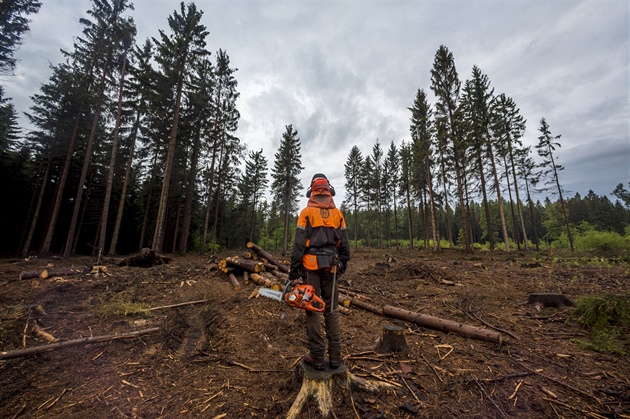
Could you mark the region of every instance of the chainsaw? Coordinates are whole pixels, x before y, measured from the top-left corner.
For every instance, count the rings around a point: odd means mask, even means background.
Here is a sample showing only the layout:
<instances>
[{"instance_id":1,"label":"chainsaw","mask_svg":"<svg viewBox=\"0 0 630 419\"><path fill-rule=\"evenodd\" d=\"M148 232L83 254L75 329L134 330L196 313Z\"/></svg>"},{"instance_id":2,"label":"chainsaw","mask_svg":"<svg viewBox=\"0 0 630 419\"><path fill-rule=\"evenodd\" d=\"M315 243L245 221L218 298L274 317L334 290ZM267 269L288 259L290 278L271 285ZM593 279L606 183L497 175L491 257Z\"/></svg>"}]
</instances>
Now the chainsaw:
<instances>
[{"instance_id":1,"label":"chainsaw","mask_svg":"<svg viewBox=\"0 0 630 419\"><path fill-rule=\"evenodd\" d=\"M308 284L304 284L291 287L290 282L288 282L283 291L277 291L266 288L259 288L258 293L265 297L276 300L291 307L303 309L315 312L323 312L325 309L325 304L323 300L315 294L315 290L313 286Z\"/></svg>"}]
</instances>

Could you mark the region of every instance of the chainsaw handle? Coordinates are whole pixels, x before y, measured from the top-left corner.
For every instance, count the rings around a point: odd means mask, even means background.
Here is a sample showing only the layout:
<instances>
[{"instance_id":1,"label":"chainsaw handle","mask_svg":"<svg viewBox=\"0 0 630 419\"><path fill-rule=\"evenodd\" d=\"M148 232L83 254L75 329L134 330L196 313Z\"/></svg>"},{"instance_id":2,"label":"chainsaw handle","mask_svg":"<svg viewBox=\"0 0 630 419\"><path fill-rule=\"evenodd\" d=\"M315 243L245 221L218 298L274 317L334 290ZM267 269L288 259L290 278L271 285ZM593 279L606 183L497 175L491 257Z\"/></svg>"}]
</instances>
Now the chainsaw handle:
<instances>
[{"instance_id":1,"label":"chainsaw handle","mask_svg":"<svg viewBox=\"0 0 630 419\"><path fill-rule=\"evenodd\" d=\"M321 298L314 294L312 294L307 302L303 298L300 302L300 307L309 311L318 312L323 312L325 309L325 303Z\"/></svg>"}]
</instances>

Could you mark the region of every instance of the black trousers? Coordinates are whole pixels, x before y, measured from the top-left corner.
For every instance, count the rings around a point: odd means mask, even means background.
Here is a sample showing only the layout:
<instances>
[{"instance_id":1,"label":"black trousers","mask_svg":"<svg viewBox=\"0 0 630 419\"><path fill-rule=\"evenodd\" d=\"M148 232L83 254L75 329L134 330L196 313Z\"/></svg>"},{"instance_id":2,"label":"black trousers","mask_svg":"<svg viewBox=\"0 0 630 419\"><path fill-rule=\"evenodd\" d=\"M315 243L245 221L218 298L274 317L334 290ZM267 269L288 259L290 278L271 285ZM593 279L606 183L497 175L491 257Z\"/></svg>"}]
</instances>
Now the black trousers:
<instances>
[{"instance_id":1,"label":"black trousers","mask_svg":"<svg viewBox=\"0 0 630 419\"><path fill-rule=\"evenodd\" d=\"M307 270L307 275L306 282L314 287L316 293L325 302L326 306L324 313L306 311L307 336L310 354L317 360L324 360L326 353L326 349L328 349L328 355L331 360L341 360L341 340L340 317L338 307L338 286L333 289L334 283L334 273L331 273L329 269L321 269L315 271ZM327 348L322 332L322 314L327 343Z\"/></svg>"}]
</instances>

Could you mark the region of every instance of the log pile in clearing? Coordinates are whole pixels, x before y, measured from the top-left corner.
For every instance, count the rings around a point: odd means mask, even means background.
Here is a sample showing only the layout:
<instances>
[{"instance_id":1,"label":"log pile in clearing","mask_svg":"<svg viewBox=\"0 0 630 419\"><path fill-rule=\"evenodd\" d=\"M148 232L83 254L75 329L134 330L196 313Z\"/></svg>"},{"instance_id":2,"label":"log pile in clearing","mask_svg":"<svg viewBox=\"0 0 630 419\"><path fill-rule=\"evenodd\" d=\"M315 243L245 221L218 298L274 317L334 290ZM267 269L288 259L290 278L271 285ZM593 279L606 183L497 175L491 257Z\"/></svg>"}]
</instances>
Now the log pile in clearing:
<instances>
[{"instance_id":1,"label":"log pile in clearing","mask_svg":"<svg viewBox=\"0 0 630 419\"><path fill-rule=\"evenodd\" d=\"M217 268L228 275L228 278L236 290L240 288L240 284L251 281L260 286L277 289L282 289L288 280L289 267L285 262L273 256L255 244L250 241L247 245L248 250L244 252L242 256L235 255L218 261Z\"/></svg>"}]
</instances>

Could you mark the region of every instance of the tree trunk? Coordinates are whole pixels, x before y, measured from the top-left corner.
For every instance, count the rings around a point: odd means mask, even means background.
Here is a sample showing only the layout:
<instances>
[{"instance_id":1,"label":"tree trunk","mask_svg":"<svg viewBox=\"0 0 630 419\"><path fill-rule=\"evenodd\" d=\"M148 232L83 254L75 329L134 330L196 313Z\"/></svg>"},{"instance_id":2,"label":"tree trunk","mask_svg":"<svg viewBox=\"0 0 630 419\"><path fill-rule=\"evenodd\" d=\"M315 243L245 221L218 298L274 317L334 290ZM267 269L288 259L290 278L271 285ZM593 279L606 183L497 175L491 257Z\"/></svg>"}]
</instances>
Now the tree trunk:
<instances>
[{"instance_id":1,"label":"tree trunk","mask_svg":"<svg viewBox=\"0 0 630 419\"><path fill-rule=\"evenodd\" d=\"M45 254L49 253L58 217L69 172L79 129L80 117L83 111L83 104L80 105L75 121L72 136L68 148L61 175L57 183L53 204L53 208L49 223L48 224L46 235L40 251L41 254Z\"/></svg>"},{"instance_id":2,"label":"tree trunk","mask_svg":"<svg viewBox=\"0 0 630 419\"><path fill-rule=\"evenodd\" d=\"M43 176L42 181L35 208L28 233L20 255L23 258L27 256L34 234L39 217L44 196L46 186L50 170L52 160L50 157L46 166L45 172Z\"/></svg>"},{"instance_id":3,"label":"tree trunk","mask_svg":"<svg viewBox=\"0 0 630 419\"><path fill-rule=\"evenodd\" d=\"M105 250L107 231L107 227L109 215L109 209L113 186L116 161L116 157L118 150L118 141L121 119L123 98L125 74L127 61L126 56L128 51L124 51L122 58L123 61L121 71L119 83L118 102L117 106L116 119L113 135L110 160L109 171L106 183L106 187L101 218L99 240L97 248L99 257L97 264L101 263L100 258Z\"/></svg>"},{"instance_id":4,"label":"tree trunk","mask_svg":"<svg viewBox=\"0 0 630 419\"><path fill-rule=\"evenodd\" d=\"M157 153L155 153L153 161L151 171L151 176L149 181L149 185L147 189L147 196L145 204L145 208L142 226L138 249L140 250L145 248L145 240L147 227L153 192L154 183L156 178L155 171L155 167L157 163Z\"/></svg>"},{"instance_id":5,"label":"tree trunk","mask_svg":"<svg viewBox=\"0 0 630 419\"><path fill-rule=\"evenodd\" d=\"M436 252L441 252L441 247L439 229L437 221L437 217L436 210L433 187L433 182L431 172L430 160L428 156L429 151L427 149L425 162L427 177L427 182L429 198L429 203L431 216L432 228L432 235L434 243L433 246L433 250Z\"/></svg>"},{"instance_id":6,"label":"tree trunk","mask_svg":"<svg viewBox=\"0 0 630 419\"><path fill-rule=\"evenodd\" d=\"M73 247L75 243L74 239L74 235L77 228L77 224L82 201L84 187L86 179L97 131L101 110L104 100L106 76L109 72L110 57L108 57L96 94L98 96L89 136L85 151L84 159L80 176L77 188L77 193L74 202L74 207L70 224L68 231L64 254L64 258L69 257L73 251Z\"/></svg>"},{"instance_id":7,"label":"tree trunk","mask_svg":"<svg viewBox=\"0 0 630 419\"><path fill-rule=\"evenodd\" d=\"M192 211L195 188L198 169L198 163L201 146L201 123L197 123L195 139L193 146L193 151L190 164L190 168L186 190L185 206L184 210L182 230L179 243L178 250L180 254L186 253L187 249L189 235L189 231L192 218Z\"/></svg>"},{"instance_id":8,"label":"tree trunk","mask_svg":"<svg viewBox=\"0 0 630 419\"><path fill-rule=\"evenodd\" d=\"M481 156L481 152L479 150L477 158L477 163L479 167L479 172L481 185L482 195L482 202L484 209L486 217L486 226L488 239L489 243L489 247L491 251L495 249L495 245L493 231L491 216L488 199L487 198L487 189L484 170L483 169L483 164Z\"/></svg>"},{"instance_id":9,"label":"tree trunk","mask_svg":"<svg viewBox=\"0 0 630 419\"><path fill-rule=\"evenodd\" d=\"M510 252L509 236L508 234L502 200L501 196L500 183L498 178L498 174L493 153L492 147L488 138L488 153L490 158L497 196L497 198L502 227L502 231L505 245L506 249L506 252Z\"/></svg>"},{"instance_id":10,"label":"tree trunk","mask_svg":"<svg viewBox=\"0 0 630 419\"><path fill-rule=\"evenodd\" d=\"M413 237L413 226L412 209L410 192L409 187L407 187L406 194L407 213L408 221L407 225L408 235L410 245L410 249L414 250Z\"/></svg>"},{"instance_id":11,"label":"tree trunk","mask_svg":"<svg viewBox=\"0 0 630 419\"><path fill-rule=\"evenodd\" d=\"M117 213L113 234L108 253L109 256L116 254L117 243L122 222L122 219L128 186L132 167L135 145L140 119L140 111L136 115L136 119L134 124L131 138L132 138L129 151L129 156L127 162L125 174L120 197Z\"/></svg>"},{"instance_id":12,"label":"tree trunk","mask_svg":"<svg viewBox=\"0 0 630 419\"><path fill-rule=\"evenodd\" d=\"M513 150L510 144L509 153L511 169L513 180L518 215L520 223L520 226L523 237L524 246L526 251L530 251L529 247L528 238L524 221L524 218L522 204L520 197L519 189L517 181L516 173L516 169L513 154Z\"/></svg>"},{"instance_id":13,"label":"tree trunk","mask_svg":"<svg viewBox=\"0 0 630 419\"><path fill-rule=\"evenodd\" d=\"M169 142L165 166L165 170L160 197L160 201L156 221L155 232L151 249L157 252L161 251L164 239L164 227L168 203L168 199L172 169L174 158L177 139L177 134L183 86L183 75L180 70L176 94L176 100L173 120L170 133Z\"/></svg>"}]
</instances>

